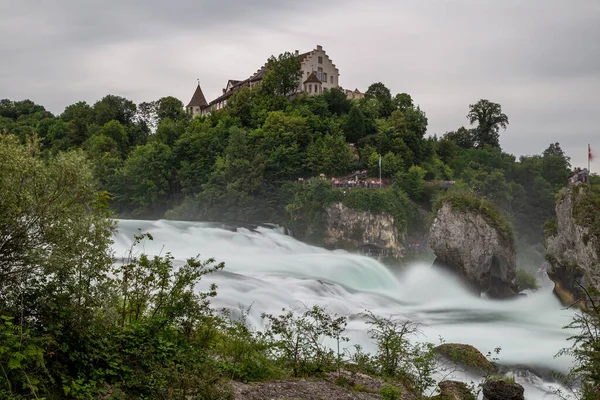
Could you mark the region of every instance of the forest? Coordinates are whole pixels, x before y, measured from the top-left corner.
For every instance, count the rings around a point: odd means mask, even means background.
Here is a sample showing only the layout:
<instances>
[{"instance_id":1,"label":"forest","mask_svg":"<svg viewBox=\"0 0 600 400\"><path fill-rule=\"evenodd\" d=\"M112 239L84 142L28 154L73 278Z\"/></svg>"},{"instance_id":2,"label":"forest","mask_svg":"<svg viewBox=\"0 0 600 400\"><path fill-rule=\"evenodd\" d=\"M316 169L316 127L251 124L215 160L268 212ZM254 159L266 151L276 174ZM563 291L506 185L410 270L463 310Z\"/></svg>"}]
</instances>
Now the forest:
<instances>
[{"instance_id":1,"label":"forest","mask_svg":"<svg viewBox=\"0 0 600 400\"><path fill-rule=\"evenodd\" d=\"M492 201L503 210L514 225L519 243L534 245L542 242L544 222L553 215L554 196L566 183L570 173L570 160L558 143L550 143L541 154L517 157L503 152L499 142L500 131L508 127L509 120L498 103L482 99L465 107L467 125L442 134L427 134L427 115L407 93L392 94L382 82L372 83L361 100L348 100L341 89L326 90L322 95L288 96L300 79L300 65L290 53L270 58L262 85L237 91L224 110L192 119L181 101L171 96L138 104L119 96L108 95L91 105L81 101L70 105L58 116L31 101L0 100L0 133L16 135L23 142L35 134L41 142L41 150L47 158L72 149L81 149L91 164L100 189L108 193L112 210L122 218L164 218L229 222L269 222L299 226L298 235L303 238L303 228L327 202L340 197L321 182L319 190L297 184L299 178L338 177L366 170L371 177L378 177L380 158L382 178L393 182L384 190L366 195L367 210L375 200L397 216L397 227L419 230L422 224L418 218L418 209L429 211L436 193L434 181L456 181L455 188L470 190ZM404 209L403 216L393 209Z\"/></svg>"}]
</instances>

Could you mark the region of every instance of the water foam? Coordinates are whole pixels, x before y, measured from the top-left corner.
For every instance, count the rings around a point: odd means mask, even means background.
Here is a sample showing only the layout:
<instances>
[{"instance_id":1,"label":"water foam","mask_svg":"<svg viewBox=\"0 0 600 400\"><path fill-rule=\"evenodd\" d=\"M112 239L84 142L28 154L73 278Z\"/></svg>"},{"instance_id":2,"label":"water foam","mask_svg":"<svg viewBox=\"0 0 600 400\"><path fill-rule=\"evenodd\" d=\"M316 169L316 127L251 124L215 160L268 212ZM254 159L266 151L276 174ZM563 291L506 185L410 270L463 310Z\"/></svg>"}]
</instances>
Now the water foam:
<instances>
[{"instance_id":1,"label":"water foam","mask_svg":"<svg viewBox=\"0 0 600 400\"><path fill-rule=\"evenodd\" d=\"M572 364L570 359L553 357L559 350L568 345L567 338L573 333L562 329L573 318L573 311L563 311L548 286L525 298L502 302L496 302L474 297L454 278L423 264L416 264L400 272L393 272L373 259L341 251L330 251L303 243L283 234L282 230L261 227L254 230L242 228L235 230L225 229L218 224L165 221L120 220L113 248L117 257L124 256L138 230L151 233L155 240L144 243L143 250L149 254L164 254L168 251L180 261L190 257L213 258L226 264L225 270L211 276L198 286L201 291L214 282L219 286L217 298L213 302L214 306L235 310L252 305L250 321L258 327L262 327L261 312L275 313L300 304L325 306L333 312L349 317L349 334L353 343L359 343L368 350L375 350L367 335L364 322L356 316L368 309L381 316L394 315L423 323L423 341L437 342L440 335L446 342L469 343L484 353L502 347L499 363L511 366L525 366L567 372ZM555 398L549 391L550 383L530 373L526 373L515 373L516 380L525 386L527 399ZM464 380L472 377L456 376Z\"/></svg>"}]
</instances>

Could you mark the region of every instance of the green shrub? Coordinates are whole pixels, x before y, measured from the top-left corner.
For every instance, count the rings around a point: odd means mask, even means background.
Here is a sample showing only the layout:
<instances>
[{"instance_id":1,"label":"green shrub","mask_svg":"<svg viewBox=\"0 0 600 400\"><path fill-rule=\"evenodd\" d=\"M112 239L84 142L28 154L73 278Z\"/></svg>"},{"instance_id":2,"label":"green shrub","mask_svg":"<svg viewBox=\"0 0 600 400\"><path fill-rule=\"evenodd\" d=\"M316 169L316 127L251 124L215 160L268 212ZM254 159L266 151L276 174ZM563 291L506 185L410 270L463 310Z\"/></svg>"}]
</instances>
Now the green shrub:
<instances>
[{"instance_id":1,"label":"green shrub","mask_svg":"<svg viewBox=\"0 0 600 400\"><path fill-rule=\"evenodd\" d=\"M557 234L558 230L558 224L557 219L558 218L554 217L547 220L546 220L543 227L545 235L546 238L551 237Z\"/></svg>"},{"instance_id":2,"label":"green shrub","mask_svg":"<svg viewBox=\"0 0 600 400\"><path fill-rule=\"evenodd\" d=\"M303 310L302 314L296 315L293 311L282 309L284 313L277 316L270 314L263 314L262 317L268 321L268 328L264 334L266 339L272 344L273 356L293 373L295 377L315 374L341 368L341 360L342 354L341 343L349 340L345 335L347 321L346 317L339 317L334 314L329 314L323 307L314 306ZM325 337L335 340L337 344L337 352L335 352L322 342Z\"/></svg>"},{"instance_id":3,"label":"green shrub","mask_svg":"<svg viewBox=\"0 0 600 400\"><path fill-rule=\"evenodd\" d=\"M384 384L380 389L379 393L382 397L385 400L400 400L401 398L402 393L400 389L396 387L389 384Z\"/></svg>"},{"instance_id":4,"label":"green shrub","mask_svg":"<svg viewBox=\"0 0 600 400\"><path fill-rule=\"evenodd\" d=\"M418 324L408 320L401 320L391 316L386 318L377 316L370 312L361 315L369 327L368 331L369 335L377 343L378 353L372 358L372 363L381 375L400 379L408 386L420 394L435 383L433 376L436 366L433 345L429 343L413 344L409 339L420 332Z\"/></svg>"},{"instance_id":5,"label":"green shrub","mask_svg":"<svg viewBox=\"0 0 600 400\"><path fill-rule=\"evenodd\" d=\"M524 270L519 268L516 272L515 283L518 291L520 292L524 290L530 290L535 291L539 289L539 286L535 277L531 274Z\"/></svg>"}]
</instances>

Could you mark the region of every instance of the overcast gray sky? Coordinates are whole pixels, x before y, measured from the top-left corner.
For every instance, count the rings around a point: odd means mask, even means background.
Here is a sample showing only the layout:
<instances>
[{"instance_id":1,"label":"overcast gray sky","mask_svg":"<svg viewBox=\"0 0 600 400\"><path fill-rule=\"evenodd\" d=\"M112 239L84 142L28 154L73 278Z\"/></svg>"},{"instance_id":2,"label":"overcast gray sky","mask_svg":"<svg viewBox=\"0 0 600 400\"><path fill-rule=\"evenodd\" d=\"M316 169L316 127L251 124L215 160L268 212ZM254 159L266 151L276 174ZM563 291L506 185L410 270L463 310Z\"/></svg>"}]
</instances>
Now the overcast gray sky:
<instances>
[{"instance_id":1,"label":"overcast gray sky","mask_svg":"<svg viewBox=\"0 0 600 400\"><path fill-rule=\"evenodd\" d=\"M0 98L31 99L59 115L67 105L82 100L92 104L106 94L122 95L138 103L172 95L187 103L194 92L197 77L209 102L218 95L228 79L244 79L260 67L270 55L297 49L303 52L321 44L340 70L340 84L346 88L365 90L372 82L383 81L393 93L408 92L427 114L430 134L441 134L467 124L468 105L484 98L501 104L511 123L507 131L501 133L502 148L516 155L539 153L556 140L571 157L574 165L586 164L588 142L598 154L591 171L600 170L600 0L379 0L366 1L200 0L107 0L91 2L79 0L0 0Z\"/></svg>"}]
</instances>

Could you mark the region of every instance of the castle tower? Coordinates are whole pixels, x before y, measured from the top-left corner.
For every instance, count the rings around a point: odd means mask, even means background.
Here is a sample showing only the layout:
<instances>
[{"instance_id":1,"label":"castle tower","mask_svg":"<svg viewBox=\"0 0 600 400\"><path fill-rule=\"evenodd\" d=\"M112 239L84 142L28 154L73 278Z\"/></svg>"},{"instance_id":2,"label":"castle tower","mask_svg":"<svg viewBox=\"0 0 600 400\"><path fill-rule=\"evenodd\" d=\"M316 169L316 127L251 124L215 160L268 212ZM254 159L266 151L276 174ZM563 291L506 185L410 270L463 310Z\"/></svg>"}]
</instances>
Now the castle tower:
<instances>
[{"instance_id":1,"label":"castle tower","mask_svg":"<svg viewBox=\"0 0 600 400\"><path fill-rule=\"evenodd\" d=\"M187 112L188 112L195 116L201 113L203 109L207 108L208 104L202 91L199 82L198 83L197 87L189 103L186 108Z\"/></svg>"}]
</instances>

